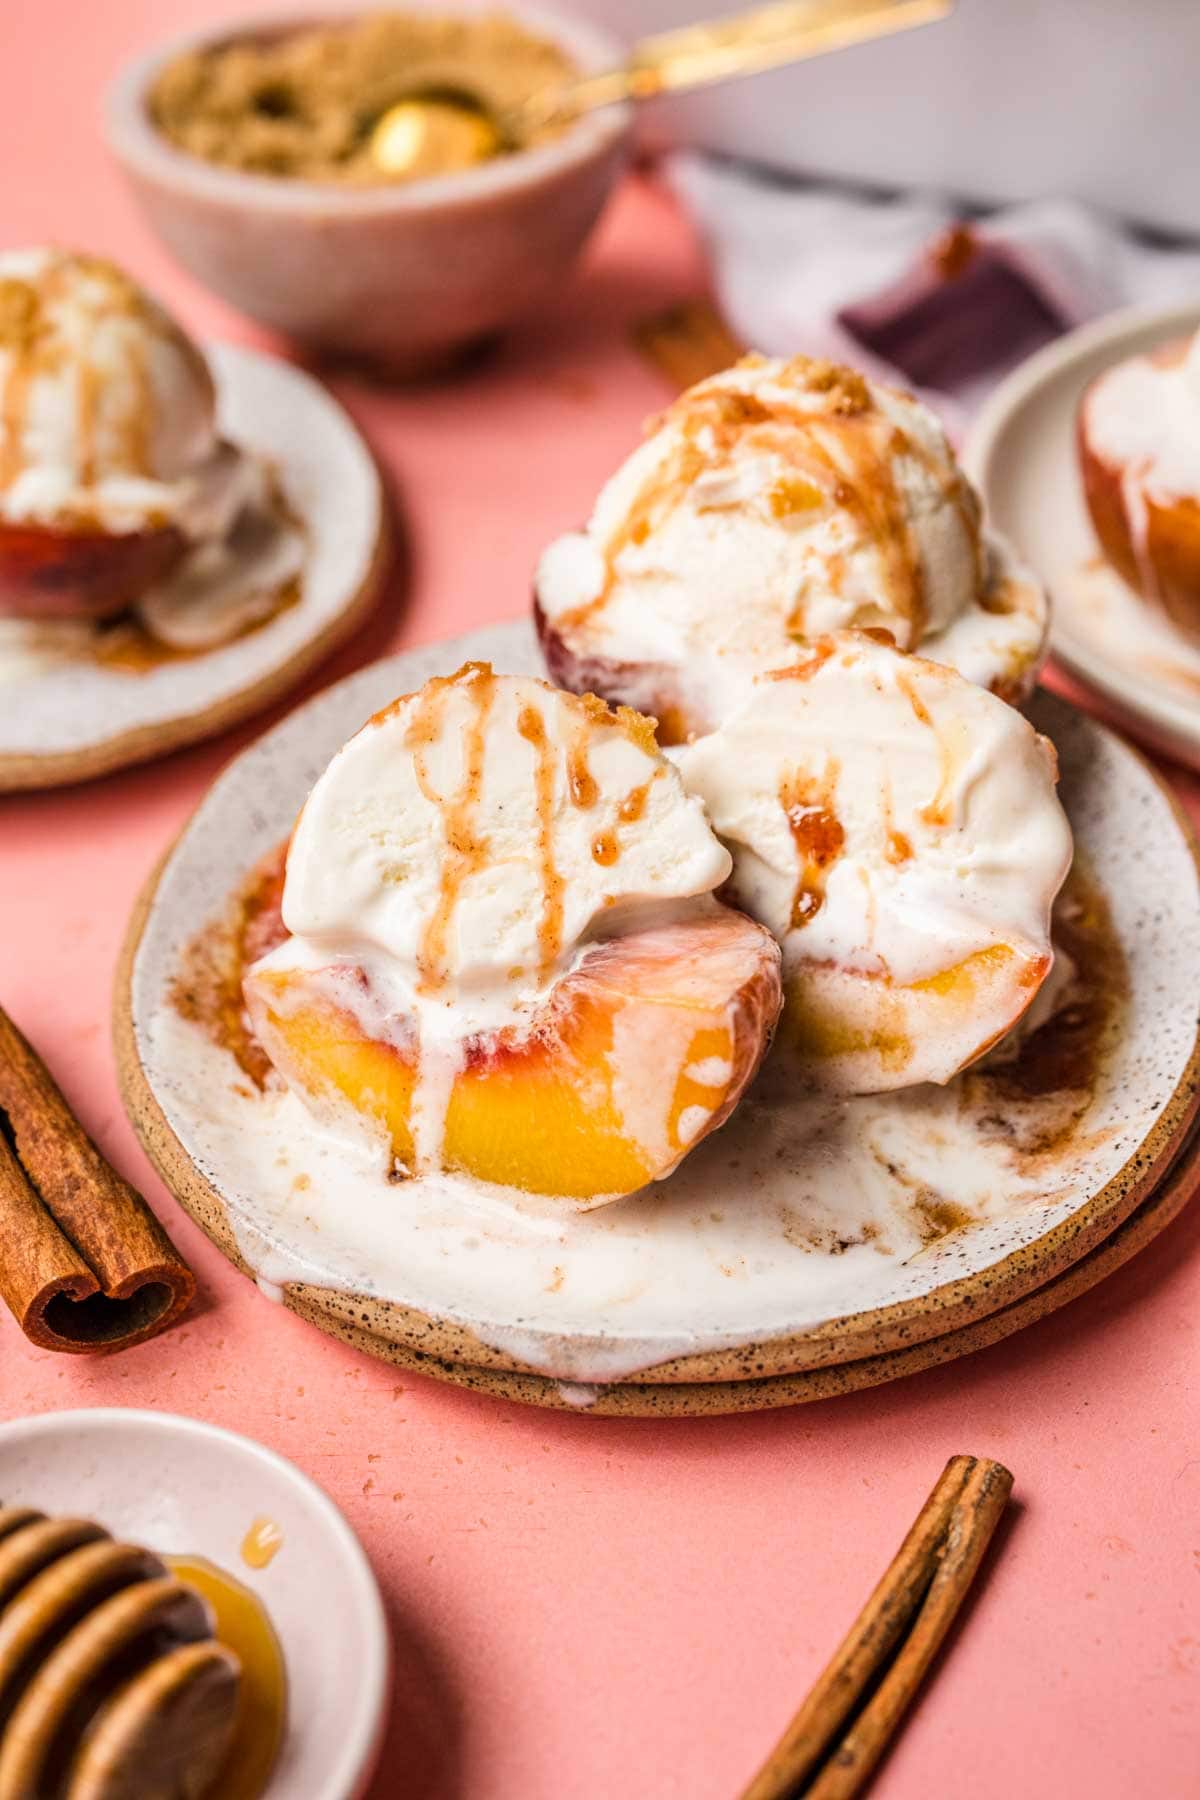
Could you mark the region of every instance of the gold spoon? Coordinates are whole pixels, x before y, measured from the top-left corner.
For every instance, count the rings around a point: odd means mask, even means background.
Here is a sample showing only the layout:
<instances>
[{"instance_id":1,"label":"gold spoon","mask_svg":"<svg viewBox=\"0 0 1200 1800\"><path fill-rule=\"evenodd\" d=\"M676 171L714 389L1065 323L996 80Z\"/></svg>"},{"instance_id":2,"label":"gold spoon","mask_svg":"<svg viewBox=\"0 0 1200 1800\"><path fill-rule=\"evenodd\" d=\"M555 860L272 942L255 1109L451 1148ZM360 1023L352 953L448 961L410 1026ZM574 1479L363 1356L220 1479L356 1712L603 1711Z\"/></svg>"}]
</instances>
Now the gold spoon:
<instances>
[{"instance_id":1,"label":"gold spoon","mask_svg":"<svg viewBox=\"0 0 1200 1800\"><path fill-rule=\"evenodd\" d=\"M446 173L467 168L525 144L534 133L602 106L700 86L774 67L943 18L953 9L954 0L784 0L755 10L658 34L635 44L623 66L576 79L567 86L540 91L512 111L497 113L477 94L455 88L426 89L404 97L381 115L370 134L370 154L381 171L392 177Z\"/></svg>"}]
</instances>

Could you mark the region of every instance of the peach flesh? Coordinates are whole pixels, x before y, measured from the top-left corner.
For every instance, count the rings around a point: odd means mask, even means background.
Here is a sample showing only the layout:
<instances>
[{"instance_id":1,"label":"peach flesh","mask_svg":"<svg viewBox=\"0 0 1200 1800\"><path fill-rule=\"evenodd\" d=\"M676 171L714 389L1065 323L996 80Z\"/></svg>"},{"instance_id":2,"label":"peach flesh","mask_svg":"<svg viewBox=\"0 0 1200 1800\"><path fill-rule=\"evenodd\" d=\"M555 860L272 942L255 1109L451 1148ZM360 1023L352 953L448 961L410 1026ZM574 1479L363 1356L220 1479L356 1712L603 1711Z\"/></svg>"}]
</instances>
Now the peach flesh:
<instances>
[{"instance_id":1,"label":"peach flesh","mask_svg":"<svg viewBox=\"0 0 1200 1800\"><path fill-rule=\"evenodd\" d=\"M760 1064L782 1005L778 947L765 929L726 907L706 906L676 920L598 943L563 977L530 1021L463 1042L446 1109L440 1156L441 1167L496 1184L591 1204L629 1194L670 1171L692 1147L727 1118ZM259 969L248 970L243 987L254 1031L284 1079L321 1110L353 1110L387 1135L396 1162L410 1169L415 1157L411 1121L418 1056L414 1021L401 1019L389 1041L367 1035L353 1008L362 973L345 967L331 983L328 972Z\"/></svg>"}]
</instances>

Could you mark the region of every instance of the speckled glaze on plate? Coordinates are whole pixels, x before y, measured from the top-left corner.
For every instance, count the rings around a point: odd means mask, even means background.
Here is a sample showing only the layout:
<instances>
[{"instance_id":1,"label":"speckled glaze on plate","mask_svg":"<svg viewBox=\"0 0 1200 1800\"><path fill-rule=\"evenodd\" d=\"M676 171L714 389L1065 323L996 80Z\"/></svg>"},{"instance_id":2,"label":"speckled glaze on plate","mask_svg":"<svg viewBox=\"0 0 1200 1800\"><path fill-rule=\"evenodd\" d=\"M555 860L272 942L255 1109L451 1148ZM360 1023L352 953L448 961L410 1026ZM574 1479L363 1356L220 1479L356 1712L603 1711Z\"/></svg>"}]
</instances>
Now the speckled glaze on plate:
<instances>
[{"instance_id":1,"label":"speckled glaze on plate","mask_svg":"<svg viewBox=\"0 0 1200 1800\"><path fill-rule=\"evenodd\" d=\"M1086 1294L1149 1244L1194 1199L1200 1184L1200 1129L1193 1125L1184 1148L1146 1201L1093 1250L1048 1283L993 1312L941 1335L843 1363L783 1374L721 1381L662 1382L649 1378L592 1385L442 1359L349 1327L336 1332L347 1342L394 1365L493 1397L554 1411L585 1412L600 1417L695 1417L774 1409L834 1398L915 1374L990 1347Z\"/></svg>"},{"instance_id":2,"label":"speckled glaze on plate","mask_svg":"<svg viewBox=\"0 0 1200 1800\"><path fill-rule=\"evenodd\" d=\"M131 674L81 657L0 682L0 791L54 786L93 777L156 756L221 731L281 696L357 627L374 603L386 565L388 531L382 484L371 453L351 420L320 384L290 364L240 346L214 345L205 350L217 385L219 424L223 434L270 459L291 511L304 525L308 541L300 599L259 628L216 649Z\"/></svg>"},{"instance_id":3,"label":"speckled glaze on plate","mask_svg":"<svg viewBox=\"0 0 1200 1800\"><path fill-rule=\"evenodd\" d=\"M298 1171L308 1194L321 1183L318 1139L297 1103L274 1116L248 1090L230 1056L178 1015L170 999L183 945L221 914L246 871L282 837L325 760L377 706L469 657L490 658L499 669L537 669L532 633L520 623L379 663L316 698L246 752L221 776L148 886L131 923L117 981L115 1023L123 1095L143 1142L171 1189L226 1254L313 1323L384 1355L424 1355L479 1371L528 1373L572 1384L718 1384L830 1368L940 1338L1022 1299L1088 1255L1146 1199L1178 1150L1196 1109L1200 893L1193 841L1168 792L1137 754L1085 716L1045 696L1035 702L1035 719L1059 744L1066 806L1127 958L1130 990L1120 1037L1082 1119L1053 1150L1021 1158L964 1112L954 1090L923 1089L844 1113L823 1137L791 1147L782 1205L776 1168L764 1188L761 1159L770 1153L770 1112L749 1106L648 1195L546 1226L544 1210L446 1221L403 1209L406 1189L362 1190L363 1207L343 1204L317 1255L288 1193ZM920 1231L922 1167L961 1175L933 1232Z\"/></svg>"},{"instance_id":4,"label":"speckled glaze on plate","mask_svg":"<svg viewBox=\"0 0 1200 1800\"><path fill-rule=\"evenodd\" d=\"M988 517L1015 544L1046 585L1052 597L1051 654L1105 699L1129 730L1147 742L1200 769L1200 651L1143 601L1103 561L1084 501L1075 441L1076 410L1085 387L1111 365L1194 332L1200 324L1200 305L1164 311L1139 308L1107 317L1058 339L1024 363L1000 385L974 423L963 456L964 466L982 492Z\"/></svg>"}]
</instances>

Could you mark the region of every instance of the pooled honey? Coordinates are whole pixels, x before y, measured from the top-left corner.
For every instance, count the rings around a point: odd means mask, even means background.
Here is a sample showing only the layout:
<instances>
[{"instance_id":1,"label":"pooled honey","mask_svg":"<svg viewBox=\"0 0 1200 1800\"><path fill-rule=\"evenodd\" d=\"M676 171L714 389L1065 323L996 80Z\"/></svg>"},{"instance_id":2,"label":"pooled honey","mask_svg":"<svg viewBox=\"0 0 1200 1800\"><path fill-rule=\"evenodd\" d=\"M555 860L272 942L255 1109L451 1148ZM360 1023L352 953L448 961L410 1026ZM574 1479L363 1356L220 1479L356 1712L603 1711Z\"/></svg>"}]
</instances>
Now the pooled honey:
<instances>
[{"instance_id":1,"label":"pooled honey","mask_svg":"<svg viewBox=\"0 0 1200 1800\"><path fill-rule=\"evenodd\" d=\"M286 1672L281 1648L267 1613L257 1596L247 1587L203 1557L165 1557L164 1561L178 1578L197 1590L213 1609L216 1641L234 1652L242 1665L242 1676L231 1747L224 1767L210 1791L211 1800L257 1800L265 1789L278 1754L286 1719ZM268 1521L256 1520L246 1537L260 1548L270 1540L272 1547L258 1563L242 1549L250 1566L263 1567L278 1547L277 1527L273 1538L261 1529Z\"/></svg>"}]
</instances>

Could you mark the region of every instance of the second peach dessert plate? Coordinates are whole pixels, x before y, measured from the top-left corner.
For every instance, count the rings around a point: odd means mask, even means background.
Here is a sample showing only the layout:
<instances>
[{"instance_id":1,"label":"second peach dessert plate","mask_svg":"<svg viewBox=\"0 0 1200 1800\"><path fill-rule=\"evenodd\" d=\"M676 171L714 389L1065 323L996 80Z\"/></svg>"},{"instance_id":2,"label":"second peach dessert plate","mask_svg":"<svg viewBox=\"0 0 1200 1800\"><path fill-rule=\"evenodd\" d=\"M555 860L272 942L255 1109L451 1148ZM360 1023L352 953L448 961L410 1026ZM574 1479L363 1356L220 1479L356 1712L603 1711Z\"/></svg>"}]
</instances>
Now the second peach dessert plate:
<instances>
[{"instance_id":1,"label":"second peach dessert plate","mask_svg":"<svg viewBox=\"0 0 1200 1800\"><path fill-rule=\"evenodd\" d=\"M963 462L984 498L989 516L1044 581L1053 602L1050 650L1063 667L1100 694L1124 724L1146 741L1200 768L1200 638L1179 627L1163 604L1150 601L1129 584L1132 555L1111 560L1097 532L1095 462L1090 480L1080 459L1081 406L1103 378L1181 349L1200 327L1200 309L1194 304L1168 311L1139 308L1101 319L1059 339L1032 357L1002 383L974 423ZM1177 373L1174 417L1160 423L1180 432L1193 467L1200 452L1200 394L1193 366ZM1135 450L1126 477L1149 465L1156 422L1143 394L1124 397ZM1185 497L1186 543L1196 546L1199 493Z\"/></svg>"},{"instance_id":2,"label":"second peach dessert plate","mask_svg":"<svg viewBox=\"0 0 1200 1800\"><path fill-rule=\"evenodd\" d=\"M195 598L218 586L221 569L196 556L170 591L172 610L151 632L132 615L87 617L80 605L69 615L48 583L19 616L10 615L0 591L0 791L47 787L92 778L214 735L279 698L356 629L376 601L386 566L388 532L382 486L371 453L339 404L313 378L277 359L243 347L216 344L205 351L216 392L216 419L223 436L253 456L273 482L291 544L240 527L224 554L237 558L238 593L260 579L271 604L244 622L200 619L213 641L197 635ZM15 556L7 547L0 590ZM297 572L280 554L293 548ZM79 572L72 566L59 581L60 587Z\"/></svg>"},{"instance_id":3,"label":"second peach dessert plate","mask_svg":"<svg viewBox=\"0 0 1200 1800\"><path fill-rule=\"evenodd\" d=\"M247 966L322 972L268 934L252 880L314 794L293 846L328 818L340 833L364 828L336 784L372 746L353 736L376 713L431 756L428 722L391 704L461 665L458 690L480 662L512 676L541 672L532 629L516 623L374 664L309 702L240 756L217 781L150 882L131 923L116 987L115 1026L123 1095L145 1147L175 1195L228 1256L276 1300L373 1354L522 1397L592 1398L607 1387L696 1390L696 1410L713 1410L714 1384L762 1383L935 1341L1048 1287L1112 1236L1160 1184L1184 1143L1199 1098L1195 970L1200 953L1200 892L1194 843L1168 792L1135 752L1090 719L1045 694L1031 702L1032 722L1056 744L1076 859L1053 913L1057 989L1019 1032L946 1084L849 1095L811 1084L788 1056L772 1052L722 1124L660 1164L661 1178L633 1193L618 1175L603 1185L627 1196L585 1211L565 1200L448 1175L408 1180L350 1137L330 1137L292 1089L264 1077L261 1049L247 1042L239 978ZM504 1130L521 1162L596 1154L570 1104L512 1062L486 1116L491 1145ZM670 863L676 903L707 931L724 865L705 848L668 776L656 788L692 861ZM289 928L342 939L344 882L316 859L295 897ZM292 999L285 1060L330 1056L306 972ZM392 1094L367 1079L381 1110L397 1109L403 1066L391 1064ZM648 968L625 993L657 994L670 971ZM762 956L742 931L778 1001L777 957ZM421 858L388 866L397 885L420 878ZM572 1080L584 1094L598 1077L583 1064ZM638 745L620 748L633 781ZM322 840L343 854L345 835Z\"/></svg>"}]
</instances>

